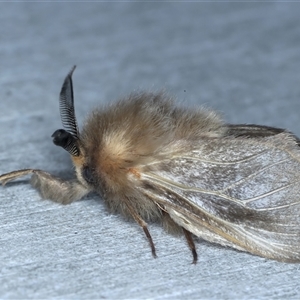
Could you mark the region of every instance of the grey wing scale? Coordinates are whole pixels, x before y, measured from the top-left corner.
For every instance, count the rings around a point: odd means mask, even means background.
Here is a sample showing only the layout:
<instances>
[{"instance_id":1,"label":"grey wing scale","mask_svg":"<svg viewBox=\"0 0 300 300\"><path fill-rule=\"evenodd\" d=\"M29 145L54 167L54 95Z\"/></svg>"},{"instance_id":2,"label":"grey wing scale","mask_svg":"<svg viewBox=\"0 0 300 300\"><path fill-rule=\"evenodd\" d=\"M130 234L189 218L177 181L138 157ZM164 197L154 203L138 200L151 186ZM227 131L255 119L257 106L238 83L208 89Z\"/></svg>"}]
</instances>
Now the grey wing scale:
<instances>
[{"instance_id":1,"label":"grey wing scale","mask_svg":"<svg viewBox=\"0 0 300 300\"><path fill-rule=\"evenodd\" d=\"M300 143L300 139L297 136L290 132L284 129L280 128L251 124L227 124L225 125L224 125L226 129L226 135L228 136L241 137L251 138L266 137L276 135L280 133L288 133L292 135L295 139L299 147Z\"/></svg>"},{"instance_id":2,"label":"grey wing scale","mask_svg":"<svg viewBox=\"0 0 300 300\"><path fill-rule=\"evenodd\" d=\"M195 142L192 146L168 159L163 160L153 165L144 167L141 179L143 183L142 192L154 201L161 207L181 226L198 236L210 241L281 261L300 261L300 150L295 139L292 135L283 132L269 137L252 139L228 137Z\"/></svg>"},{"instance_id":3,"label":"grey wing scale","mask_svg":"<svg viewBox=\"0 0 300 300\"><path fill-rule=\"evenodd\" d=\"M287 132L285 129L266 126L262 125L250 124L225 124L227 136L228 135L229 135L237 137L242 136L250 138L265 137L275 135L283 132Z\"/></svg>"}]
</instances>

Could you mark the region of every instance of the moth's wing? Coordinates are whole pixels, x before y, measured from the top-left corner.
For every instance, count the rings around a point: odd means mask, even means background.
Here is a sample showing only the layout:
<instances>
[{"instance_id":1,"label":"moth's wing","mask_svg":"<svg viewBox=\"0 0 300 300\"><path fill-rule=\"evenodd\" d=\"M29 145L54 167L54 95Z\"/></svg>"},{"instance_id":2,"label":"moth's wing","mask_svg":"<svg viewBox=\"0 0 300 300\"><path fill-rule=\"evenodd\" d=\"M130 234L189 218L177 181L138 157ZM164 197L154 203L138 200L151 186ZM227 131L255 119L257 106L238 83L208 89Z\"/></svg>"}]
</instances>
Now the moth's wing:
<instances>
[{"instance_id":1,"label":"moth's wing","mask_svg":"<svg viewBox=\"0 0 300 300\"><path fill-rule=\"evenodd\" d=\"M198 236L210 241L281 261L288 261L293 262L300 261L300 150L294 137L288 133L283 132L272 136L262 138L228 137L204 140L190 143L185 145L170 147L173 157L162 159L154 164L143 167L141 175L142 184L141 191L169 214L176 223Z\"/></svg>"},{"instance_id":2,"label":"moth's wing","mask_svg":"<svg viewBox=\"0 0 300 300\"><path fill-rule=\"evenodd\" d=\"M223 126L226 128L226 135L228 136L241 137L251 138L266 137L275 135L286 132L287 134L287 130L285 129L273 127L260 125L250 124L227 124ZM294 134L290 133L295 139L296 140L298 145L300 145L300 139L296 136Z\"/></svg>"}]
</instances>

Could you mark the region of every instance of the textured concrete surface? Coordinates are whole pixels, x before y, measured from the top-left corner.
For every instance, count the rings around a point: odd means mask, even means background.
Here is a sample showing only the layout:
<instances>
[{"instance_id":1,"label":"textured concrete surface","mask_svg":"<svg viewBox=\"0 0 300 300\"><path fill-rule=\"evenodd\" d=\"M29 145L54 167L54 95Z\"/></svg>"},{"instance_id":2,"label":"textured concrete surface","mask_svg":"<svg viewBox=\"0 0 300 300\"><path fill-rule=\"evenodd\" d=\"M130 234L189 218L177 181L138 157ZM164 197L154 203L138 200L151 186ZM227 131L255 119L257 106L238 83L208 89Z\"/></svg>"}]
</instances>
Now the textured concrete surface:
<instances>
[{"instance_id":1,"label":"textured concrete surface","mask_svg":"<svg viewBox=\"0 0 300 300\"><path fill-rule=\"evenodd\" d=\"M40 168L65 178L73 177L71 164L67 153L52 144L51 134L61 126L58 108L58 94L64 77L75 63L78 67L74 75L76 110L80 125L85 115L93 106L111 101L136 89L157 90L164 88L187 105L202 105L216 109L231 123L256 123L287 128L300 136L299 116L300 106L300 3L153 3L115 3L69 2L1 3L0 9L0 173L27 167ZM157 248L158 259L153 259L147 241L137 224L123 220L120 215L110 215L99 197L91 195L79 202L64 207L41 199L25 179L0 189L0 299L89 299L96 298L121 299L300 299L300 265L275 262L197 240L199 263L191 266L191 255L184 239L166 235L158 225L151 225L150 229Z\"/></svg>"}]
</instances>

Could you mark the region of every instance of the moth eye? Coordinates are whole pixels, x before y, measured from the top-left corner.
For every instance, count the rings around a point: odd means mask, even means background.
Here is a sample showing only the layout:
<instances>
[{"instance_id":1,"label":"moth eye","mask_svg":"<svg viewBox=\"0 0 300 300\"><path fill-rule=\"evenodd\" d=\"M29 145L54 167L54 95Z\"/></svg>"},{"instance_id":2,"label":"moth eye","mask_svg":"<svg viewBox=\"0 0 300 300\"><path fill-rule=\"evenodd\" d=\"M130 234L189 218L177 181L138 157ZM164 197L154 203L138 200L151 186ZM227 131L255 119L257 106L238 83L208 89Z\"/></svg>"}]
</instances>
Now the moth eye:
<instances>
[{"instance_id":1,"label":"moth eye","mask_svg":"<svg viewBox=\"0 0 300 300\"><path fill-rule=\"evenodd\" d=\"M82 175L83 177L86 181L87 182L91 184L95 183L96 182L94 174L94 170L88 166L84 166L82 170Z\"/></svg>"}]
</instances>

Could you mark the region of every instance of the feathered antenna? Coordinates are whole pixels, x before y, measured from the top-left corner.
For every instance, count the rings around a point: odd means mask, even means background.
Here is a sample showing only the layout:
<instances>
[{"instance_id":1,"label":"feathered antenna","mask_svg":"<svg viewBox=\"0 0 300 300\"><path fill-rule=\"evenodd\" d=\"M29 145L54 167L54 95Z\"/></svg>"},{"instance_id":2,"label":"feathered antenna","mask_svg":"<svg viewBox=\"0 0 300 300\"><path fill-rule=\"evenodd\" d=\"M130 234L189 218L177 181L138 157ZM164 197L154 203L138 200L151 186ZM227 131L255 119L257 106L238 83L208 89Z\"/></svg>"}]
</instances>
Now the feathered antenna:
<instances>
[{"instance_id":1,"label":"feathered antenna","mask_svg":"<svg viewBox=\"0 0 300 300\"><path fill-rule=\"evenodd\" d=\"M63 126L68 130L60 129L55 131L52 135L54 144L60 146L70 153L71 155L75 156L79 156L80 153L77 141L79 138L79 133L75 114L74 103L74 97L72 79L72 75L76 67L75 65L70 71L66 77L62 86L59 99L59 103L61 119Z\"/></svg>"},{"instance_id":2,"label":"feathered antenna","mask_svg":"<svg viewBox=\"0 0 300 300\"><path fill-rule=\"evenodd\" d=\"M76 67L76 64L70 71L66 77L62 86L59 99L59 104L60 112L62 123L66 130L71 133L74 138L78 139L79 137L79 133L75 114L74 103L74 95L73 90L72 75Z\"/></svg>"}]
</instances>

